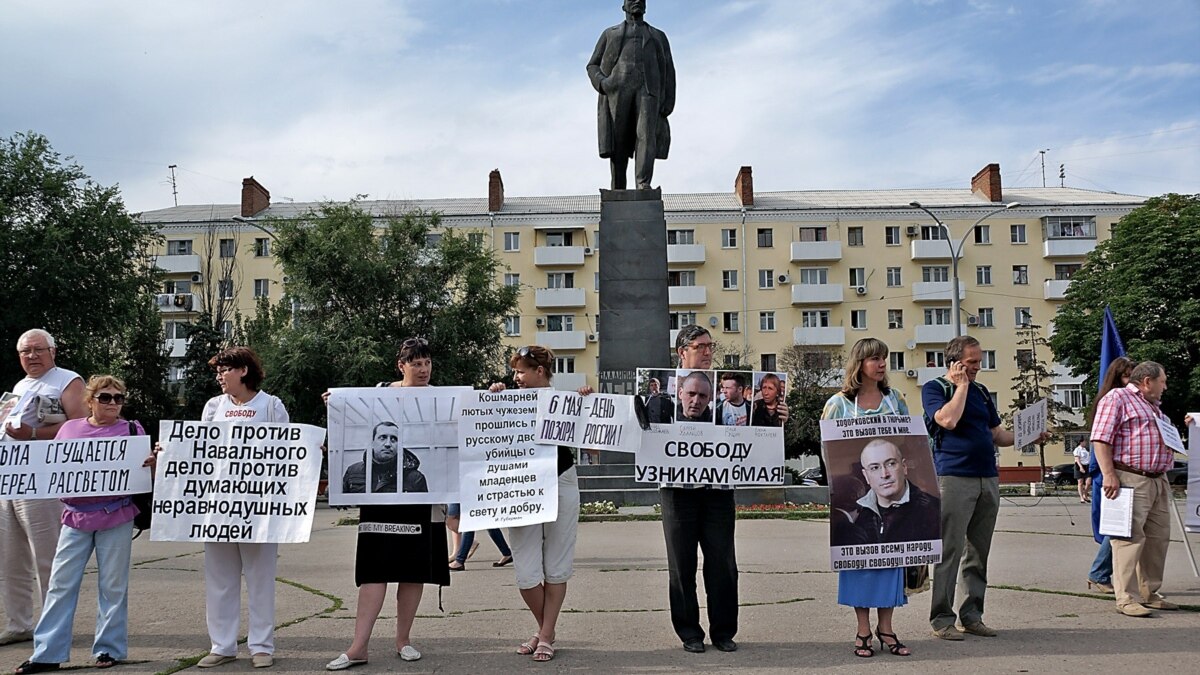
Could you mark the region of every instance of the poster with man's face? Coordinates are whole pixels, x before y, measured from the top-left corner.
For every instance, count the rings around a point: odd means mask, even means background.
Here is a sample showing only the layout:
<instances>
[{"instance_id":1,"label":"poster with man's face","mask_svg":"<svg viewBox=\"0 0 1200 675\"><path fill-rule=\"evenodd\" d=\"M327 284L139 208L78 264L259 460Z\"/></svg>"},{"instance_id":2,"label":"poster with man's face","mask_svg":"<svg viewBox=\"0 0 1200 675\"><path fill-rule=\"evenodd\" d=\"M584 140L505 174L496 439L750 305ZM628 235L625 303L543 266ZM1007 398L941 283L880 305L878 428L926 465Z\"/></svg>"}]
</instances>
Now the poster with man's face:
<instances>
[{"instance_id":1,"label":"poster with man's face","mask_svg":"<svg viewBox=\"0 0 1200 675\"><path fill-rule=\"evenodd\" d=\"M649 422L655 424L673 424L675 415L676 393L676 371L672 369L637 369L637 391L645 403Z\"/></svg>"}]
</instances>

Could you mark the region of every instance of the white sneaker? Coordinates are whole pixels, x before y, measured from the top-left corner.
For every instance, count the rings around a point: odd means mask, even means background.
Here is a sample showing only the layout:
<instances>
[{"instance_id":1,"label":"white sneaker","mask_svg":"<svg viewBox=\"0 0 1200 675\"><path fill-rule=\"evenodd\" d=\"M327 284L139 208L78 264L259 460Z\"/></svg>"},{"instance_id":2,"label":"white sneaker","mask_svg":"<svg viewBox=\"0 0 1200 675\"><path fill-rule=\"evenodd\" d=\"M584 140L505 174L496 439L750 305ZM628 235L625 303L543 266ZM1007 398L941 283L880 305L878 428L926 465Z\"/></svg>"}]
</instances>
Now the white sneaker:
<instances>
[{"instance_id":1,"label":"white sneaker","mask_svg":"<svg viewBox=\"0 0 1200 675\"><path fill-rule=\"evenodd\" d=\"M226 664L236 660L236 656L229 656L212 653L209 653L198 662L197 666L201 668L210 668Z\"/></svg>"},{"instance_id":2,"label":"white sneaker","mask_svg":"<svg viewBox=\"0 0 1200 675\"><path fill-rule=\"evenodd\" d=\"M419 651L410 645L406 645L397 653L403 661L415 661L420 659L422 655Z\"/></svg>"}]
</instances>

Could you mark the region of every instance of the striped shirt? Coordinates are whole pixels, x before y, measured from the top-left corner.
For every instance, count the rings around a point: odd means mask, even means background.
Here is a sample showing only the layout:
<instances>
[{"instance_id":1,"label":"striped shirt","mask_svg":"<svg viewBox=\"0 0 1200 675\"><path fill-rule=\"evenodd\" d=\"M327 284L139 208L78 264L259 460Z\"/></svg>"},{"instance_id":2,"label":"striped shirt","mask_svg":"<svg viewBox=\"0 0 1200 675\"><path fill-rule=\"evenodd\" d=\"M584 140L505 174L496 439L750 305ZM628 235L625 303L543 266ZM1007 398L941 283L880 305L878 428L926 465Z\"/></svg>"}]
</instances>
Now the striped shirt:
<instances>
[{"instance_id":1,"label":"striped shirt","mask_svg":"<svg viewBox=\"0 0 1200 675\"><path fill-rule=\"evenodd\" d=\"M1113 389L1098 402L1091 434L1091 440L1113 446L1113 460L1139 470L1154 473L1167 472L1173 465L1173 453L1164 443L1155 419L1164 417L1158 406L1146 400L1136 385L1131 383L1122 388Z\"/></svg>"}]
</instances>

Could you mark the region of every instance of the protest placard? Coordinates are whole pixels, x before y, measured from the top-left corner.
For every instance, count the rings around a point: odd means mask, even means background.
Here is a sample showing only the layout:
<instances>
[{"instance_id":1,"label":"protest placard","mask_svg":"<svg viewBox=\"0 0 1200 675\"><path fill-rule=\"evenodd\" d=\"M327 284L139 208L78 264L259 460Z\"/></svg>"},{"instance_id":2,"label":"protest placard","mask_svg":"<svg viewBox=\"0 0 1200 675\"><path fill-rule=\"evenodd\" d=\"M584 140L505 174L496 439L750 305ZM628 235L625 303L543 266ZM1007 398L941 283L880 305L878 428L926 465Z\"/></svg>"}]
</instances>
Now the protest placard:
<instances>
[{"instance_id":1,"label":"protest placard","mask_svg":"<svg viewBox=\"0 0 1200 675\"><path fill-rule=\"evenodd\" d=\"M119 495L151 491L151 469L141 466L150 454L149 438L145 436L119 436L89 439L38 441L13 441L0 443L0 499L40 499Z\"/></svg>"},{"instance_id":2,"label":"protest placard","mask_svg":"<svg viewBox=\"0 0 1200 675\"><path fill-rule=\"evenodd\" d=\"M634 410L632 397L608 394L593 394L584 396L571 392L541 389L538 399L536 439L541 443L588 449L633 451L639 446L642 430L638 423Z\"/></svg>"},{"instance_id":3,"label":"protest placard","mask_svg":"<svg viewBox=\"0 0 1200 675\"><path fill-rule=\"evenodd\" d=\"M474 391L465 397L459 422L460 502L461 512L460 531L471 531L501 527L513 527L554 521L557 516L558 483L557 478L557 446L535 443L538 390L527 389L499 392Z\"/></svg>"},{"instance_id":4,"label":"protest placard","mask_svg":"<svg viewBox=\"0 0 1200 675\"><path fill-rule=\"evenodd\" d=\"M160 422L160 443L153 503L151 541L270 543L303 543L309 540L321 467L321 445L326 430L310 425L298 424L174 421Z\"/></svg>"},{"instance_id":5,"label":"protest placard","mask_svg":"<svg viewBox=\"0 0 1200 675\"><path fill-rule=\"evenodd\" d=\"M472 390L468 387L375 387L371 388L336 388L331 390L327 408L329 431L328 447L329 503L333 505L391 504L441 504L459 502L458 424L460 403Z\"/></svg>"},{"instance_id":6,"label":"protest placard","mask_svg":"<svg viewBox=\"0 0 1200 675\"><path fill-rule=\"evenodd\" d=\"M875 569L933 564L941 560L940 493L925 427L919 418L906 415L878 415L867 417L840 418L820 421L822 445L830 487L830 555L832 570Z\"/></svg>"},{"instance_id":7,"label":"protest placard","mask_svg":"<svg viewBox=\"0 0 1200 675\"><path fill-rule=\"evenodd\" d=\"M1014 448L1022 448L1035 442L1042 433L1046 431L1048 406L1046 399L1042 398L1022 409L1015 412L1013 417L1014 441Z\"/></svg>"}]
</instances>

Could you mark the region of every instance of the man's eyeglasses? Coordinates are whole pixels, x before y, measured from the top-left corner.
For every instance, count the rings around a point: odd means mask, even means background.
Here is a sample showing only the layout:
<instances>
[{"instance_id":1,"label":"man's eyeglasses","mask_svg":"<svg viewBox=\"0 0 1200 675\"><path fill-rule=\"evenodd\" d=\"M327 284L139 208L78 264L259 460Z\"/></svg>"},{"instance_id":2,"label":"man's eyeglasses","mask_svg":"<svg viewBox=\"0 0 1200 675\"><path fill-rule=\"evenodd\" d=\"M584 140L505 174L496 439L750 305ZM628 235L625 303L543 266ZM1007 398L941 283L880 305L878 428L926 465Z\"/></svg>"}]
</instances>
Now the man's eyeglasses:
<instances>
[{"instance_id":1,"label":"man's eyeglasses","mask_svg":"<svg viewBox=\"0 0 1200 675\"><path fill-rule=\"evenodd\" d=\"M18 353L21 357L25 357L27 358L35 355L39 356L49 351L49 348L45 347L35 347L33 348L18 349Z\"/></svg>"},{"instance_id":2,"label":"man's eyeglasses","mask_svg":"<svg viewBox=\"0 0 1200 675\"><path fill-rule=\"evenodd\" d=\"M715 343L711 342L705 343L694 343L688 346L694 351L700 352L703 351L709 352L713 352L715 348Z\"/></svg>"},{"instance_id":3,"label":"man's eyeglasses","mask_svg":"<svg viewBox=\"0 0 1200 675\"><path fill-rule=\"evenodd\" d=\"M123 394L113 394L105 392L94 395L93 398L102 404L108 405L110 404L123 405L126 401L126 396Z\"/></svg>"}]
</instances>

